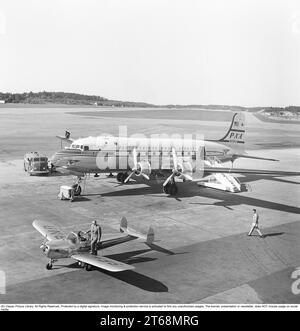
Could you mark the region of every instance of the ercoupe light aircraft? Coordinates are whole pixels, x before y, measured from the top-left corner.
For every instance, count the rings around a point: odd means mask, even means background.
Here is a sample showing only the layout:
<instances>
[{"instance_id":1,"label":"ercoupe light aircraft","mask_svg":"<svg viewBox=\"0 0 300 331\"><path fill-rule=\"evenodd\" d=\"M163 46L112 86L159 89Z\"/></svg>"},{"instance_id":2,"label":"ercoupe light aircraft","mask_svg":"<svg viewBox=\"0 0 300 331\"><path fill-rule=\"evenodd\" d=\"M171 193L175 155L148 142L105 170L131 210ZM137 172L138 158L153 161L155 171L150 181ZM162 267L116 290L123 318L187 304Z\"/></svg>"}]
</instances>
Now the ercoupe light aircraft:
<instances>
[{"instance_id":1,"label":"ercoupe light aircraft","mask_svg":"<svg viewBox=\"0 0 300 331\"><path fill-rule=\"evenodd\" d=\"M46 256L50 259L46 267L48 270L52 269L53 263L59 259L66 258L71 258L77 260L80 266L84 267L88 270L91 270L92 266L110 271L111 272L119 272L134 269L134 266L129 265L103 256L93 255L89 254L91 243L89 231L85 232L81 231L77 233L73 232L66 234L51 224L40 220L35 220L32 224L35 229L43 235L45 239L40 248L41 248ZM106 248L121 244L136 239L143 239L147 244L151 244L154 240L154 230L150 227L147 234L145 235L134 230L128 227L127 219L123 216L120 223L120 231L123 235L113 236L107 237L98 244L97 250L102 250Z\"/></svg>"},{"instance_id":2,"label":"ercoupe light aircraft","mask_svg":"<svg viewBox=\"0 0 300 331\"><path fill-rule=\"evenodd\" d=\"M200 185L233 192L241 192L241 184L236 177L232 176L231 173L242 174L258 174L283 176L288 175L299 175L300 173L292 172L251 169L241 169L233 168L233 162L239 158L244 158L274 161L278 160L259 157L250 155L245 152L245 117L243 113L235 113L228 131L223 138L219 140L166 139L111 137L90 137L73 140L69 137L56 136L63 141L67 141L71 145L54 154L51 160L53 166L57 171L74 175L78 178L75 194L79 195L81 191L80 179L89 173L106 173L117 172L117 180L122 183L126 183L132 178L142 178L146 181L151 180L163 180L163 191L167 194L176 195L177 189L175 178L185 181L196 181ZM222 162L232 161L232 167L223 167ZM197 168L197 159L202 161L202 165ZM105 166L99 165L99 160L104 161ZM164 160L170 160L166 164Z\"/></svg>"}]
</instances>

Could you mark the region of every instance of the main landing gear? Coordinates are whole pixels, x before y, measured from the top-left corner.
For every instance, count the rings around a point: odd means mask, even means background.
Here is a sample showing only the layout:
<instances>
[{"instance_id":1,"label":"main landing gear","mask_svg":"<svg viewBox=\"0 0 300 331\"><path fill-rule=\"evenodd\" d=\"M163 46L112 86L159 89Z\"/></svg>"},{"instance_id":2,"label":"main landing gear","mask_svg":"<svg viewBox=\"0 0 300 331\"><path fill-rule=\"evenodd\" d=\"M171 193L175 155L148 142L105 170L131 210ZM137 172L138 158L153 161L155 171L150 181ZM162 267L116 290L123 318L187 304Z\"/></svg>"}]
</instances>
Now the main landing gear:
<instances>
[{"instance_id":1,"label":"main landing gear","mask_svg":"<svg viewBox=\"0 0 300 331\"><path fill-rule=\"evenodd\" d=\"M117 175L117 181L121 183L124 183L125 179L128 177L128 173L126 172L119 172Z\"/></svg>"},{"instance_id":2,"label":"main landing gear","mask_svg":"<svg viewBox=\"0 0 300 331\"><path fill-rule=\"evenodd\" d=\"M170 194L168 195L175 196L177 194L178 190L178 188L175 181L171 182L170 184L170 182L168 183L164 186L163 187L163 192L166 194Z\"/></svg>"},{"instance_id":3,"label":"main landing gear","mask_svg":"<svg viewBox=\"0 0 300 331\"><path fill-rule=\"evenodd\" d=\"M46 264L46 269L49 270L51 270L53 266L53 263L57 260L50 259L47 265Z\"/></svg>"},{"instance_id":4,"label":"main landing gear","mask_svg":"<svg viewBox=\"0 0 300 331\"><path fill-rule=\"evenodd\" d=\"M86 271L91 271L93 270L93 266L86 263L84 263L80 261L78 261L78 265L82 268L85 268Z\"/></svg>"}]
</instances>

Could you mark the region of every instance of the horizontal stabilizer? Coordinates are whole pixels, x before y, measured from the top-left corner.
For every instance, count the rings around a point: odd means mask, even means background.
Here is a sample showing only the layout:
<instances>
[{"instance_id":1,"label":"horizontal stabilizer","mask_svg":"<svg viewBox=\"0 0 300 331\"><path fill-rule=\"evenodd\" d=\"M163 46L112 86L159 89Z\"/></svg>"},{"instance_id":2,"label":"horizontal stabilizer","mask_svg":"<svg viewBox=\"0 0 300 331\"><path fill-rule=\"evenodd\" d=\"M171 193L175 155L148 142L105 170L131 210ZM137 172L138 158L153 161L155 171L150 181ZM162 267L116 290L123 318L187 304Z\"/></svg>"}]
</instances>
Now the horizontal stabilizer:
<instances>
[{"instance_id":1,"label":"horizontal stabilizer","mask_svg":"<svg viewBox=\"0 0 300 331\"><path fill-rule=\"evenodd\" d=\"M149 227L147 234L143 234L133 229L128 227L128 223L126 217L123 216L121 219L120 224L120 231L127 234L128 235L137 238L145 240L146 242L150 244L151 243L154 241L154 232L153 228Z\"/></svg>"},{"instance_id":2,"label":"horizontal stabilizer","mask_svg":"<svg viewBox=\"0 0 300 331\"><path fill-rule=\"evenodd\" d=\"M67 138L64 136L57 136L55 137L61 140L61 141L65 141L71 143L75 140L71 138Z\"/></svg>"},{"instance_id":3,"label":"horizontal stabilizer","mask_svg":"<svg viewBox=\"0 0 300 331\"><path fill-rule=\"evenodd\" d=\"M84 255L76 254L71 256L74 259L83 263L90 265L112 272L118 272L135 269L134 266L129 265L109 258L101 256L89 255Z\"/></svg>"}]
</instances>

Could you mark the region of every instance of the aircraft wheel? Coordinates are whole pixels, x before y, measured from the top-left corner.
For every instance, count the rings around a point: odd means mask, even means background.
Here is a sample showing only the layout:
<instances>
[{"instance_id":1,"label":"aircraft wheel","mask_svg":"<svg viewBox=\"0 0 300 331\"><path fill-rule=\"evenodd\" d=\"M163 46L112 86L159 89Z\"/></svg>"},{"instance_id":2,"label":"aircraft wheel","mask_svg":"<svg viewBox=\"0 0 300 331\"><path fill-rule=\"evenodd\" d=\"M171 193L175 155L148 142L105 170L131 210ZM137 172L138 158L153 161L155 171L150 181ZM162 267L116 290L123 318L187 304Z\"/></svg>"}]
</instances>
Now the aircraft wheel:
<instances>
[{"instance_id":1,"label":"aircraft wheel","mask_svg":"<svg viewBox=\"0 0 300 331\"><path fill-rule=\"evenodd\" d=\"M122 177L121 182L124 183L124 182L128 176L127 172L123 173L122 172Z\"/></svg>"},{"instance_id":2,"label":"aircraft wheel","mask_svg":"<svg viewBox=\"0 0 300 331\"><path fill-rule=\"evenodd\" d=\"M166 194L170 194L170 186L172 186L168 183L167 185L163 186L163 192Z\"/></svg>"},{"instance_id":3,"label":"aircraft wheel","mask_svg":"<svg viewBox=\"0 0 300 331\"><path fill-rule=\"evenodd\" d=\"M118 173L117 176L117 180L118 182L122 182L123 174L124 173Z\"/></svg>"},{"instance_id":4,"label":"aircraft wheel","mask_svg":"<svg viewBox=\"0 0 300 331\"><path fill-rule=\"evenodd\" d=\"M92 266L87 264L85 268L87 272L88 271L91 271L92 270Z\"/></svg>"},{"instance_id":5,"label":"aircraft wheel","mask_svg":"<svg viewBox=\"0 0 300 331\"><path fill-rule=\"evenodd\" d=\"M53 266L51 263L48 263L46 266L47 271L48 270L51 270Z\"/></svg>"}]
</instances>

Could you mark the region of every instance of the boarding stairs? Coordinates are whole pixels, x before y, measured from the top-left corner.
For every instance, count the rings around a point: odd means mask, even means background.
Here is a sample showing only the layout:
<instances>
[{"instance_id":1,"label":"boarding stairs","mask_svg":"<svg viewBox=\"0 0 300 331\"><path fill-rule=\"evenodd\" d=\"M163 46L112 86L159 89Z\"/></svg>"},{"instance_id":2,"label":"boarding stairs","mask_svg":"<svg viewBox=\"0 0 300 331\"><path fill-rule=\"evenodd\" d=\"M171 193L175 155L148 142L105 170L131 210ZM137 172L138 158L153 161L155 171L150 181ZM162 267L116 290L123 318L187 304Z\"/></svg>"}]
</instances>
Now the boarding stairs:
<instances>
[{"instance_id":1,"label":"boarding stairs","mask_svg":"<svg viewBox=\"0 0 300 331\"><path fill-rule=\"evenodd\" d=\"M215 173L198 182L198 185L225 191L234 192L232 193L241 192L242 190L242 185L238 179L232 175L228 173ZM223 167L222 164L219 159L215 158L209 158L205 160L204 159L204 164L209 167Z\"/></svg>"}]
</instances>

